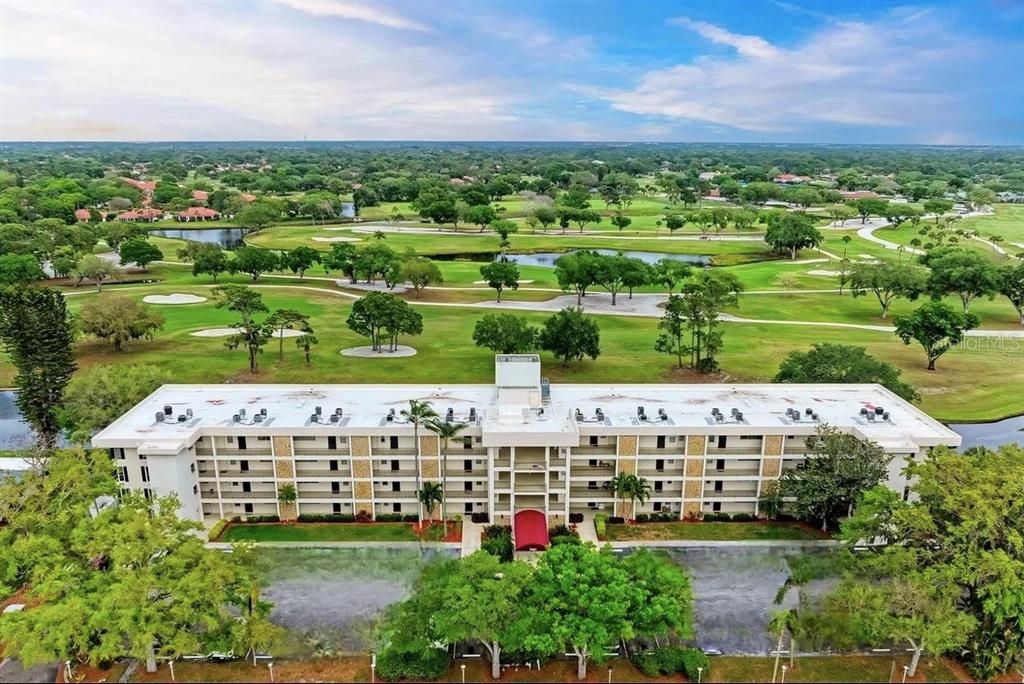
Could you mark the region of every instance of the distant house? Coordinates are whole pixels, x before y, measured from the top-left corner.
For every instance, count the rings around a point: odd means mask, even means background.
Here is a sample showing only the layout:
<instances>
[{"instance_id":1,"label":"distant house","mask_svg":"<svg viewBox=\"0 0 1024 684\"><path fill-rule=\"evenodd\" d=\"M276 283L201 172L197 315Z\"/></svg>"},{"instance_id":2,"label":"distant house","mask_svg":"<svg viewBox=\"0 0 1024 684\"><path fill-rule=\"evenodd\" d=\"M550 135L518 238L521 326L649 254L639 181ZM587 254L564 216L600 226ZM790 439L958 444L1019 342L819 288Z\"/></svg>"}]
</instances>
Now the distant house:
<instances>
[{"instance_id":1,"label":"distant house","mask_svg":"<svg viewBox=\"0 0 1024 684\"><path fill-rule=\"evenodd\" d=\"M781 174L775 177L774 182L781 184L797 184L809 182L811 178L804 176L800 176L792 174Z\"/></svg>"},{"instance_id":2,"label":"distant house","mask_svg":"<svg viewBox=\"0 0 1024 684\"><path fill-rule=\"evenodd\" d=\"M212 209L205 207L189 207L189 208L175 215L175 220L185 222L198 221L215 220L220 218L220 213Z\"/></svg>"},{"instance_id":3,"label":"distant house","mask_svg":"<svg viewBox=\"0 0 1024 684\"><path fill-rule=\"evenodd\" d=\"M704 195L704 197L711 198L721 198L720 188L714 187L708 190Z\"/></svg>"},{"instance_id":4,"label":"distant house","mask_svg":"<svg viewBox=\"0 0 1024 684\"><path fill-rule=\"evenodd\" d=\"M91 220L91 215L88 209L83 208L75 210L74 214L76 221L87 222Z\"/></svg>"},{"instance_id":5,"label":"distant house","mask_svg":"<svg viewBox=\"0 0 1024 684\"><path fill-rule=\"evenodd\" d=\"M136 222L140 221L149 222L154 222L163 218L164 213L162 210L153 208L142 208L127 211L117 215L116 220L122 222Z\"/></svg>"},{"instance_id":6,"label":"distant house","mask_svg":"<svg viewBox=\"0 0 1024 684\"><path fill-rule=\"evenodd\" d=\"M191 194L192 199L205 205L209 197L209 193L205 191L199 190L193 190Z\"/></svg>"},{"instance_id":7,"label":"distant house","mask_svg":"<svg viewBox=\"0 0 1024 684\"><path fill-rule=\"evenodd\" d=\"M877 198L881 195L871 191L839 191L844 200L853 200L873 198Z\"/></svg>"},{"instance_id":8,"label":"distant house","mask_svg":"<svg viewBox=\"0 0 1024 684\"><path fill-rule=\"evenodd\" d=\"M721 173L716 171L706 171L699 174L698 179L704 181L711 181L721 175Z\"/></svg>"}]
</instances>

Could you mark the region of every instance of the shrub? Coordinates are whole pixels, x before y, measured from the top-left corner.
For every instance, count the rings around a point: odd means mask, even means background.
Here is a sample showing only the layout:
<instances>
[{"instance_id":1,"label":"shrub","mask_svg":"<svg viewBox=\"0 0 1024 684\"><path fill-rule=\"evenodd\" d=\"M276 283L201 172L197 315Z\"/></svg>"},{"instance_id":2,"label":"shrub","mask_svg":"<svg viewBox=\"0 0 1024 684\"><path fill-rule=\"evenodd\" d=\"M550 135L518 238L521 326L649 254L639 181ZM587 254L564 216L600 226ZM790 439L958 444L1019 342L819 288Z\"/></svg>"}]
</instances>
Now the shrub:
<instances>
[{"instance_id":1,"label":"shrub","mask_svg":"<svg viewBox=\"0 0 1024 684\"><path fill-rule=\"evenodd\" d=\"M490 539L505 536L511 536L511 527L497 524L493 524L484 528L483 535L484 539Z\"/></svg>"},{"instance_id":2,"label":"shrub","mask_svg":"<svg viewBox=\"0 0 1024 684\"><path fill-rule=\"evenodd\" d=\"M450 659L446 650L440 649L428 649L422 652L399 652L392 649L386 649L378 656L376 672L385 681L410 680L431 680L440 678L448 671L450 664Z\"/></svg>"},{"instance_id":3,"label":"shrub","mask_svg":"<svg viewBox=\"0 0 1024 684\"><path fill-rule=\"evenodd\" d=\"M475 512L471 514L471 519L473 523L489 523L489 514L485 512Z\"/></svg>"},{"instance_id":4,"label":"shrub","mask_svg":"<svg viewBox=\"0 0 1024 684\"><path fill-rule=\"evenodd\" d=\"M549 529L549 537L551 545L568 544L581 544L582 542L578 534L573 530L564 525L557 525Z\"/></svg>"},{"instance_id":5,"label":"shrub","mask_svg":"<svg viewBox=\"0 0 1024 684\"><path fill-rule=\"evenodd\" d=\"M209 532L208 537L209 541L216 541L221 535L228 524L228 519L219 519L212 527Z\"/></svg>"},{"instance_id":6,"label":"shrub","mask_svg":"<svg viewBox=\"0 0 1024 684\"><path fill-rule=\"evenodd\" d=\"M246 522L253 523L277 523L281 521L278 515L250 515L245 518Z\"/></svg>"},{"instance_id":7,"label":"shrub","mask_svg":"<svg viewBox=\"0 0 1024 684\"><path fill-rule=\"evenodd\" d=\"M416 514L405 514L401 516L401 522L408 522L413 523L418 522L419 518Z\"/></svg>"},{"instance_id":8,"label":"shrub","mask_svg":"<svg viewBox=\"0 0 1024 684\"><path fill-rule=\"evenodd\" d=\"M706 679L710 668L710 662L707 656L697 648L685 648L673 646L665 646L646 651L635 653L631 656L631 660L638 669L646 675L652 677L682 673L691 681L696 681L698 676L698 667L703 669L703 678Z\"/></svg>"},{"instance_id":9,"label":"shrub","mask_svg":"<svg viewBox=\"0 0 1024 684\"><path fill-rule=\"evenodd\" d=\"M597 513L594 519L596 535L600 538L605 538L607 533L607 524L606 526L607 516L603 513Z\"/></svg>"},{"instance_id":10,"label":"shrub","mask_svg":"<svg viewBox=\"0 0 1024 684\"><path fill-rule=\"evenodd\" d=\"M620 516L612 516L607 519L608 524L625 524L625 518Z\"/></svg>"},{"instance_id":11,"label":"shrub","mask_svg":"<svg viewBox=\"0 0 1024 684\"><path fill-rule=\"evenodd\" d=\"M511 534L506 534L501 536L487 538L481 544L481 549L490 554L496 556L503 562L512 562L514 555L514 549Z\"/></svg>"},{"instance_id":12,"label":"shrub","mask_svg":"<svg viewBox=\"0 0 1024 684\"><path fill-rule=\"evenodd\" d=\"M650 515L645 513L636 514L634 520L638 523L646 523L650 521Z\"/></svg>"},{"instance_id":13,"label":"shrub","mask_svg":"<svg viewBox=\"0 0 1024 684\"><path fill-rule=\"evenodd\" d=\"M570 513L569 518L569 522L573 524L578 524L584 521L584 513Z\"/></svg>"},{"instance_id":14,"label":"shrub","mask_svg":"<svg viewBox=\"0 0 1024 684\"><path fill-rule=\"evenodd\" d=\"M388 523L401 522L403 521L403 514L389 513L391 514L379 514L375 517L376 522ZM416 519L414 515L414 520Z\"/></svg>"},{"instance_id":15,"label":"shrub","mask_svg":"<svg viewBox=\"0 0 1024 684\"><path fill-rule=\"evenodd\" d=\"M326 523L351 523L355 521L355 516L348 514L303 514L298 516L297 520L300 522L313 523L325 522Z\"/></svg>"},{"instance_id":16,"label":"shrub","mask_svg":"<svg viewBox=\"0 0 1024 684\"><path fill-rule=\"evenodd\" d=\"M713 512L711 513L705 513L703 516L703 520L706 522L728 522L733 518L727 513L719 513Z\"/></svg>"},{"instance_id":17,"label":"shrub","mask_svg":"<svg viewBox=\"0 0 1024 684\"><path fill-rule=\"evenodd\" d=\"M731 516L731 520L734 522L753 522L757 520L756 516L746 513L736 513Z\"/></svg>"},{"instance_id":18,"label":"shrub","mask_svg":"<svg viewBox=\"0 0 1024 684\"><path fill-rule=\"evenodd\" d=\"M355 514L354 521L360 523L365 523L372 522L373 519L371 514L366 511L359 511Z\"/></svg>"}]
</instances>

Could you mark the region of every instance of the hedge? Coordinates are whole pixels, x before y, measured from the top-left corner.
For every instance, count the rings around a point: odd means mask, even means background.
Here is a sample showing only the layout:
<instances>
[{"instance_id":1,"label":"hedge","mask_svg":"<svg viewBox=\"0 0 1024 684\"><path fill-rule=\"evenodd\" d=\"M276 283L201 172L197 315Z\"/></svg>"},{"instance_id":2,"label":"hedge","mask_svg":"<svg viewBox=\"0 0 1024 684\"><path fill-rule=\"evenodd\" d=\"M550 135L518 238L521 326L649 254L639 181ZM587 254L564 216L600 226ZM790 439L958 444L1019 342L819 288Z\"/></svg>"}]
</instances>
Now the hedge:
<instances>
[{"instance_id":1,"label":"hedge","mask_svg":"<svg viewBox=\"0 0 1024 684\"><path fill-rule=\"evenodd\" d=\"M603 513L599 513L595 515L594 520L596 533L599 538L605 537L607 532L607 515Z\"/></svg>"},{"instance_id":2,"label":"hedge","mask_svg":"<svg viewBox=\"0 0 1024 684\"><path fill-rule=\"evenodd\" d=\"M446 650L438 649L431 649L421 652L398 652L393 649L384 649L377 658L376 665L376 673L385 681L409 680L418 681L438 679L446 673L450 666L450 659Z\"/></svg>"},{"instance_id":3,"label":"hedge","mask_svg":"<svg viewBox=\"0 0 1024 684\"><path fill-rule=\"evenodd\" d=\"M710 659L700 649L671 646L666 646L647 651L634 653L631 658L635 666L647 676L670 675L683 672L690 681L696 681L698 677L698 668L702 669L703 678L706 679L710 670Z\"/></svg>"},{"instance_id":4,"label":"hedge","mask_svg":"<svg viewBox=\"0 0 1024 684\"><path fill-rule=\"evenodd\" d=\"M208 536L209 541L216 541L221 535L228 524L228 520L222 518L215 523L210 530Z\"/></svg>"},{"instance_id":5,"label":"hedge","mask_svg":"<svg viewBox=\"0 0 1024 684\"><path fill-rule=\"evenodd\" d=\"M489 514L486 512L475 512L471 514L471 519L473 523L489 523Z\"/></svg>"},{"instance_id":6,"label":"hedge","mask_svg":"<svg viewBox=\"0 0 1024 684\"><path fill-rule=\"evenodd\" d=\"M584 522L584 513L569 513L569 522L573 524L578 524Z\"/></svg>"}]
</instances>

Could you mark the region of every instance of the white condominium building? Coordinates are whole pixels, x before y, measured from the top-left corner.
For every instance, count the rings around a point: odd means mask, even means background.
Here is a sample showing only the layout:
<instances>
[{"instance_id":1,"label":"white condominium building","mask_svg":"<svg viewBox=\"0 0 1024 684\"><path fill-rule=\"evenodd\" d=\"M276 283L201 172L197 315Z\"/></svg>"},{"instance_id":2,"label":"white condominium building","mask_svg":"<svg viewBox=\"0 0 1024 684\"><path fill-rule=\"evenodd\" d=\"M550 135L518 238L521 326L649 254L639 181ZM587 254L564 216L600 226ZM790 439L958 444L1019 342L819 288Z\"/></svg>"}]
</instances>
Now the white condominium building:
<instances>
[{"instance_id":1,"label":"white condominium building","mask_svg":"<svg viewBox=\"0 0 1024 684\"><path fill-rule=\"evenodd\" d=\"M164 385L92 439L95 446L110 449L125 487L155 495L178 494L184 516L196 519L309 514L417 514L417 466L422 481L445 481L447 514L488 513L492 521L508 522L519 509L540 509L555 523L572 513L598 509L628 515L602 485L617 474L630 472L648 480L653 494L635 513L661 511L688 518L712 512L755 513L762 487L788 469L804 467L807 439L823 424L877 443L893 456L887 484L898 492L905 492L904 465L936 445L959 446L960 436L879 385L717 384L550 384L543 378L537 355L497 355L494 385ZM467 425L460 435L444 446L425 426L418 430L401 416L411 400L428 401L442 419ZM295 485L296 503L281 504L277 494L284 484Z\"/></svg>"}]
</instances>

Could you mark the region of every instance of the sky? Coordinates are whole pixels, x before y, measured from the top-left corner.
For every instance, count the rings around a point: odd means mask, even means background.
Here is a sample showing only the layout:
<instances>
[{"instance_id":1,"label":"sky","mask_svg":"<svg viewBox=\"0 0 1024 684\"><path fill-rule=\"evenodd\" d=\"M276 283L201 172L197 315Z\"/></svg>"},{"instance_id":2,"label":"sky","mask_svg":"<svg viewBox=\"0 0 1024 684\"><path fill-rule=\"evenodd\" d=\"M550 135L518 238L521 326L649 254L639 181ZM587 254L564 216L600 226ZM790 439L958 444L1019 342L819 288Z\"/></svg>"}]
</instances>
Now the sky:
<instances>
[{"instance_id":1,"label":"sky","mask_svg":"<svg viewBox=\"0 0 1024 684\"><path fill-rule=\"evenodd\" d=\"M1024 0L935 0L912 4L855 0L579 1L485 0L231 0L84 0L0 0L0 141L318 140L475 140L874 143L887 144L1024 144Z\"/></svg>"}]
</instances>

